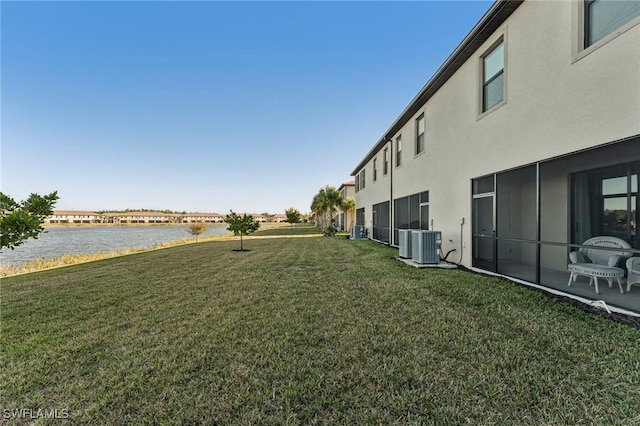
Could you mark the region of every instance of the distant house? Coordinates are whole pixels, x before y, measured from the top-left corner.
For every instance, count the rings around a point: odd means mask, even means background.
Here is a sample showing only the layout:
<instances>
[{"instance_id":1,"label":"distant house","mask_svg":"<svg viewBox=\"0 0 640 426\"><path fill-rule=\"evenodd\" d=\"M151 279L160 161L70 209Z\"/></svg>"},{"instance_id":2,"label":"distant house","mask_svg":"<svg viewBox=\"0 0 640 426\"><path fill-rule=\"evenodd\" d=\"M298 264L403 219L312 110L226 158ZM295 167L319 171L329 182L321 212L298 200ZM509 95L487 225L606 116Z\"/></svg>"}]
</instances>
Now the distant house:
<instances>
[{"instance_id":1,"label":"distant house","mask_svg":"<svg viewBox=\"0 0 640 426\"><path fill-rule=\"evenodd\" d=\"M341 231L348 231L354 223L355 219L353 212L343 211L339 206L336 221L336 227ZM355 181L350 181L342 184L338 189L342 200L347 200L345 199L351 198L355 200Z\"/></svg>"},{"instance_id":2,"label":"distant house","mask_svg":"<svg viewBox=\"0 0 640 426\"><path fill-rule=\"evenodd\" d=\"M181 214L156 212L125 212L123 213L111 213L105 214L108 223L121 224L157 224L180 223Z\"/></svg>"},{"instance_id":3,"label":"distant house","mask_svg":"<svg viewBox=\"0 0 640 426\"><path fill-rule=\"evenodd\" d=\"M89 211L67 210L55 210L53 215L45 219L44 223L53 224L87 224L98 223L121 224L173 224L203 222L206 223L224 223L226 215L215 213L194 212L181 214L177 213L169 213L148 211L128 212L116 212L100 214ZM286 221L286 215L282 214L269 215L271 214L246 213L255 220L262 223L269 221L280 222Z\"/></svg>"},{"instance_id":4,"label":"distant house","mask_svg":"<svg viewBox=\"0 0 640 426\"><path fill-rule=\"evenodd\" d=\"M181 216L181 223L193 223L197 222L212 223L221 223L225 221L225 216L217 213L203 213L196 212L192 213L188 213Z\"/></svg>"},{"instance_id":5,"label":"distant house","mask_svg":"<svg viewBox=\"0 0 640 426\"><path fill-rule=\"evenodd\" d=\"M262 223L267 222L268 218L263 214L259 213L247 213L247 215L251 216L255 221L260 222Z\"/></svg>"},{"instance_id":6,"label":"distant house","mask_svg":"<svg viewBox=\"0 0 640 426\"><path fill-rule=\"evenodd\" d=\"M81 224L102 223L104 220L104 216L90 211L64 210L54 210L53 215L45 219L44 223L53 224Z\"/></svg>"},{"instance_id":7,"label":"distant house","mask_svg":"<svg viewBox=\"0 0 640 426\"><path fill-rule=\"evenodd\" d=\"M627 241L634 256L640 256L640 68L640 1L515 1L497 0L433 75L354 168L357 224L365 226L371 239L397 247L401 229L442 231L442 253L451 253L449 260L467 267L498 274L584 300L603 300L610 306L640 313L640 289L621 294L615 286L596 295L588 280L568 287L567 255L593 236L612 236ZM402 67L392 70L401 79Z\"/></svg>"},{"instance_id":8,"label":"distant house","mask_svg":"<svg viewBox=\"0 0 640 426\"><path fill-rule=\"evenodd\" d=\"M286 214L279 213L274 215L273 216L274 221L278 223L285 222L287 221L287 217Z\"/></svg>"}]
</instances>

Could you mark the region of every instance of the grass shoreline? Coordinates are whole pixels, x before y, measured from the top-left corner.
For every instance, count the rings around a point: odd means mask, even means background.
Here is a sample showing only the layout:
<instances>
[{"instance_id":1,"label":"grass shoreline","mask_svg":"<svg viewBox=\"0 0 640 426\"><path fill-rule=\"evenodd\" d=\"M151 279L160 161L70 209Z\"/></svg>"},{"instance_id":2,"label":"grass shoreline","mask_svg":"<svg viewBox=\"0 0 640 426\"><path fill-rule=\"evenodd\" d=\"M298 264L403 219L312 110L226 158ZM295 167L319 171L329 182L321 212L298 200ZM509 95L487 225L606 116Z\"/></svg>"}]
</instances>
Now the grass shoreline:
<instances>
[{"instance_id":1,"label":"grass shoreline","mask_svg":"<svg viewBox=\"0 0 640 426\"><path fill-rule=\"evenodd\" d=\"M169 423L270 424L330 423L363 424L640 424L640 331L587 313L500 279L454 270L417 270L396 261L394 249L368 241L349 241L343 238L254 238L247 242L250 252L233 252L239 244L234 240L185 245L81 265L3 279L0 389L4 408L67 409L73 424Z\"/></svg>"},{"instance_id":2,"label":"grass shoreline","mask_svg":"<svg viewBox=\"0 0 640 426\"><path fill-rule=\"evenodd\" d=\"M175 226L181 226L188 227L189 223L45 223L41 225L45 228L63 228L86 227L134 227ZM219 223L206 223L207 226L228 226L227 224L218 222Z\"/></svg>"},{"instance_id":3,"label":"grass shoreline","mask_svg":"<svg viewBox=\"0 0 640 426\"><path fill-rule=\"evenodd\" d=\"M94 253L81 253L67 254L49 258L39 258L14 265L0 264L0 278L4 278L81 264L139 253L179 246L180 245L239 238L230 233L195 238L195 237L180 239L157 243L146 247L134 247ZM290 228L290 225L276 224L269 224L271 228L257 231L258 235L243 236L243 238L259 238L273 235L271 230L286 229L283 234L276 231L276 235L298 232L299 227ZM47 227L88 227L92 224L54 224ZM140 226L166 226L171 225L176 226L176 224L140 224ZM135 226L136 224L121 225L107 224L99 224L99 226ZM228 226L225 224L210 224L214 226Z\"/></svg>"},{"instance_id":4,"label":"grass shoreline","mask_svg":"<svg viewBox=\"0 0 640 426\"><path fill-rule=\"evenodd\" d=\"M216 240L221 240L233 238L232 233L199 238L197 242L194 238L188 238L164 242L145 247L134 247L102 252L90 253L67 254L49 258L42 258L36 259L15 265L0 264L0 277L5 278L76 265L88 263L101 260L125 256L184 245Z\"/></svg>"}]
</instances>

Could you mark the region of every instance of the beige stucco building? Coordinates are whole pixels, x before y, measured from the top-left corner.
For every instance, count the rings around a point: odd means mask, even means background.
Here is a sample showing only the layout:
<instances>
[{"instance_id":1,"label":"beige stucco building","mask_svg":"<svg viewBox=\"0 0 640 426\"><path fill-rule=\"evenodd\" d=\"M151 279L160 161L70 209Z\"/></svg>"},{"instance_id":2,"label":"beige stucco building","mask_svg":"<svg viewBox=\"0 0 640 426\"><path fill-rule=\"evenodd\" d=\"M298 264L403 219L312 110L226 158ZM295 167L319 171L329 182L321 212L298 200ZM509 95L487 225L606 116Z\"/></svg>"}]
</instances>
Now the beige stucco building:
<instances>
[{"instance_id":1,"label":"beige stucco building","mask_svg":"<svg viewBox=\"0 0 640 426\"><path fill-rule=\"evenodd\" d=\"M104 215L89 211L69 210L54 210L52 215L48 217L44 220L44 223L49 224L83 224L102 223L105 219Z\"/></svg>"},{"instance_id":2,"label":"beige stucco building","mask_svg":"<svg viewBox=\"0 0 640 426\"><path fill-rule=\"evenodd\" d=\"M350 227L354 224L355 220L355 215L353 211L345 211L340 207L338 207L336 217L336 228L341 231L349 231ZM337 188L339 192L342 200L352 199L355 200L355 181L350 181L342 184Z\"/></svg>"},{"instance_id":3,"label":"beige stucco building","mask_svg":"<svg viewBox=\"0 0 640 426\"><path fill-rule=\"evenodd\" d=\"M108 213L104 215L108 222L118 224L154 224L179 223L181 215L173 213L155 212L144 211L140 212Z\"/></svg>"},{"instance_id":4,"label":"beige stucco building","mask_svg":"<svg viewBox=\"0 0 640 426\"><path fill-rule=\"evenodd\" d=\"M220 223L224 222L226 216L216 213L205 213L193 212L180 215L180 219L182 223L194 223L198 222L209 223Z\"/></svg>"},{"instance_id":5,"label":"beige stucco building","mask_svg":"<svg viewBox=\"0 0 640 426\"><path fill-rule=\"evenodd\" d=\"M567 288L567 255L592 235L612 235L630 243L636 256L640 256L640 236L638 232L640 167L640 2L497 0L477 24L354 169L357 224L365 226L371 239L397 246L399 229L429 229L442 231L442 252L450 254L447 260L484 271L496 273L588 300L601 299L616 307L640 313L640 287L622 295L607 287L597 297L587 282Z\"/></svg>"}]
</instances>

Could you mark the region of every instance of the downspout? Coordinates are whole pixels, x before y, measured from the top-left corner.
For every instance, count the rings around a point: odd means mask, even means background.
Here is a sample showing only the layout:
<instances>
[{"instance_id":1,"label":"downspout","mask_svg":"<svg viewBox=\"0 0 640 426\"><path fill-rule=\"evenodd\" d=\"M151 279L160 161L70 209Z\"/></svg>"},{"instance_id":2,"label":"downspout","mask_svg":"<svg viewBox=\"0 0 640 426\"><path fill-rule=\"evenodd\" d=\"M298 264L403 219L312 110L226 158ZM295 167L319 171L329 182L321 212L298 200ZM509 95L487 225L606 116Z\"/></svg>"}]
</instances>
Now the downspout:
<instances>
[{"instance_id":1,"label":"downspout","mask_svg":"<svg viewBox=\"0 0 640 426\"><path fill-rule=\"evenodd\" d=\"M389 237L390 245L395 245L396 242L394 240L395 234L393 230L394 228L393 217L394 217L393 194L393 172L394 168L393 153L393 142L391 139L387 141L390 143L389 150L390 153L389 157L390 179L390 187L389 191L390 193L389 224Z\"/></svg>"}]
</instances>

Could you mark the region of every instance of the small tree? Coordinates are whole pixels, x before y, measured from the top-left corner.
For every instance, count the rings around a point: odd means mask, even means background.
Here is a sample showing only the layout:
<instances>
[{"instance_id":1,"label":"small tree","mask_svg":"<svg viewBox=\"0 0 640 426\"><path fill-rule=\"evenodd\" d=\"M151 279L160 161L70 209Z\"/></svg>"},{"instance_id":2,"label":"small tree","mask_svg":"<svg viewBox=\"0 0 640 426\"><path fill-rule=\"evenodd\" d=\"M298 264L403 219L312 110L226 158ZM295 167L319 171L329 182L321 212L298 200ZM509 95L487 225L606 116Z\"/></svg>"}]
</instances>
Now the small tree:
<instances>
[{"instance_id":1,"label":"small tree","mask_svg":"<svg viewBox=\"0 0 640 426\"><path fill-rule=\"evenodd\" d=\"M192 223L188 225L188 227L187 231L191 234L195 236L196 240L197 243L198 239L198 236L206 231L207 227L207 225L203 222L195 222L197 223Z\"/></svg>"},{"instance_id":2,"label":"small tree","mask_svg":"<svg viewBox=\"0 0 640 426\"><path fill-rule=\"evenodd\" d=\"M285 209L286 221L291 224L292 228L293 224L300 223L301 219L301 215L299 211L297 210L292 207L286 210Z\"/></svg>"},{"instance_id":3,"label":"small tree","mask_svg":"<svg viewBox=\"0 0 640 426\"><path fill-rule=\"evenodd\" d=\"M27 239L32 238L37 239L39 234L44 231L42 224L47 217L53 215L53 208L58 199L57 190L50 194L43 196L33 193L25 200L18 203L10 197L0 191L0 210L1 214L0 227L1 236L0 239L0 248L10 248L12 251L15 247L24 243Z\"/></svg>"},{"instance_id":4,"label":"small tree","mask_svg":"<svg viewBox=\"0 0 640 426\"><path fill-rule=\"evenodd\" d=\"M240 216L231 210L229 214L226 216L225 220L229 225L228 230L233 232L235 236L240 236L241 247L239 251L244 251L243 244L243 235L247 235L252 233L256 231L260 227L260 223L255 220L250 216L245 213L243 216Z\"/></svg>"}]
</instances>

